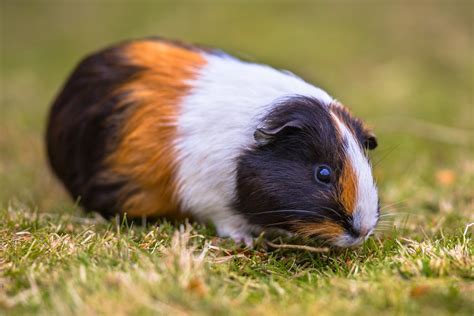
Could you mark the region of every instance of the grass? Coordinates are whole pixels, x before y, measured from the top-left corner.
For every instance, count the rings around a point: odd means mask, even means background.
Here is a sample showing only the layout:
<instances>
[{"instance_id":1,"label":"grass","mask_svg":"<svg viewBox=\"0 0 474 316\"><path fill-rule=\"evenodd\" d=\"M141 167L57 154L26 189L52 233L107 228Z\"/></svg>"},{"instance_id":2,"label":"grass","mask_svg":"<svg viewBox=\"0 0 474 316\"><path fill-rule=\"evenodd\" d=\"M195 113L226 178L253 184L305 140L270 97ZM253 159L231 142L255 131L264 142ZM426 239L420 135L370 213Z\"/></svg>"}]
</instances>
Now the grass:
<instances>
[{"instance_id":1,"label":"grass","mask_svg":"<svg viewBox=\"0 0 474 316\"><path fill-rule=\"evenodd\" d=\"M348 2L197 2L101 1L89 2L53 1L4 1L0 2L1 43L0 110L0 296L0 314L174 314L178 315L197 314L275 315L282 314L371 314L472 315L474 311L474 250L472 236L474 217L474 104L473 100L474 78L474 23L472 3L463 1L437 2L363 2L355 4ZM229 241L216 238L214 227L185 222L138 225L105 221L96 215L84 213L71 202L50 172L44 157L42 136L49 104L73 65L85 54L112 42L155 34L219 47L247 58L286 68L327 89L375 128L381 146L372 156L386 216L376 235L359 249L337 250L319 254L289 249L270 249L260 240L253 249L244 249ZM302 242L298 240L277 240L274 242Z\"/></svg>"}]
</instances>

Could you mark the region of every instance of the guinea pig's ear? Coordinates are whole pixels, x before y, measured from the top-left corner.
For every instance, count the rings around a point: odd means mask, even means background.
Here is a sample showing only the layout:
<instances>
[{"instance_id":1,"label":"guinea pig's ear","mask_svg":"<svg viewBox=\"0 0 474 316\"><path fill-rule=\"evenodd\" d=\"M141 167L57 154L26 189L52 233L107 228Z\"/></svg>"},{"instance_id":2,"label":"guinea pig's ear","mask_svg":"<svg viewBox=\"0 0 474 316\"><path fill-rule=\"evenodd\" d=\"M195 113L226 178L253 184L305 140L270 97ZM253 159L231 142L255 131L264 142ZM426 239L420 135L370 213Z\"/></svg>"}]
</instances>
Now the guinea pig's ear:
<instances>
[{"instance_id":1,"label":"guinea pig's ear","mask_svg":"<svg viewBox=\"0 0 474 316\"><path fill-rule=\"evenodd\" d=\"M363 144L366 149L371 150L375 149L378 145L378 142L376 136L373 132L369 130L365 130L364 133L364 142Z\"/></svg>"},{"instance_id":2,"label":"guinea pig's ear","mask_svg":"<svg viewBox=\"0 0 474 316\"><path fill-rule=\"evenodd\" d=\"M278 136L292 129L301 129L303 126L302 122L298 120L293 120L288 122L276 125L265 124L265 123L261 126L257 127L254 133L254 138L258 146L263 146L268 144L275 140Z\"/></svg>"}]
</instances>

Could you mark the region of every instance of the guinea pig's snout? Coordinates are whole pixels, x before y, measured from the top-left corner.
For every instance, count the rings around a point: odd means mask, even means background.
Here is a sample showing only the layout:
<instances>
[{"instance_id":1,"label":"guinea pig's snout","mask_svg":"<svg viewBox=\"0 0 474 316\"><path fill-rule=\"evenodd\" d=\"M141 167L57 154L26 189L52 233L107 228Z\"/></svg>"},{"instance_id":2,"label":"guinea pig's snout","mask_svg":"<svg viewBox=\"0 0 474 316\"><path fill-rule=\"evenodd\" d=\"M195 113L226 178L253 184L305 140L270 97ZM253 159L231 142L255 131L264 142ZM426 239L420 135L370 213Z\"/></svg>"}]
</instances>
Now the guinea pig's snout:
<instances>
[{"instance_id":1,"label":"guinea pig's snout","mask_svg":"<svg viewBox=\"0 0 474 316\"><path fill-rule=\"evenodd\" d=\"M361 244L370 237L374 230L377 224L379 216L380 203L370 203L370 207L361 208L357 208L354 213L351 220L346 223L346 228L344 233L340 235L337 239L335 243L336 246L345 247L352 247L357 246Z\"/></svg>"},{"instance_id":2,"label":"guinea pig's snout","mask_svg":"<svg viewBox=\"0 0 474 316\"><path fill-rule=\"evenodd\" d=\"M365 228L355 229L357 228L353 228L349 230L349 234L354 238L363 238L364 240L368 238L371 232L369 229Z\"/></svg>"},{"instance_id":3,"label":"guinea pig's snout","mask_svg":"<svg viewBox=\"0 0 474 316\"><path fill-rule=\"evenodd\" d=\"M346 248L349 247L355 247L360 245L366 240L367 240L372 233L372 229L362 228L360 229L352 228L348 230L347 231L347 232L341 235L335 242L335 246Z\"/></svg>"}]
</instances>

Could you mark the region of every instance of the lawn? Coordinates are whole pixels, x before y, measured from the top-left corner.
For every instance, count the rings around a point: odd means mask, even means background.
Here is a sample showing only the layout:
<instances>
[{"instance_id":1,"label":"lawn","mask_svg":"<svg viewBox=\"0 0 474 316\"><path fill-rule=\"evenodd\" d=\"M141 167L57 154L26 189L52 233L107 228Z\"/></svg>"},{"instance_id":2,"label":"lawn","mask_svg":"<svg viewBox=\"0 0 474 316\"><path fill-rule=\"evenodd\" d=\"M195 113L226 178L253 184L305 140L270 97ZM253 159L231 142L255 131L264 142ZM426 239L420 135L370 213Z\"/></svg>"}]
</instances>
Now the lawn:
<instances>
[{"instance_id":1,"label":"lawn","mask_svg":"<svg viewBox=\"0 0 474 316\"><path fill-rule=\"evenodd\" d=\"M472 240L474 211L474 3L467 1L374 2L216 1L193 2L111 1L18 1L1 0L0 5L0 70L0 314L94 315L157 314L176 315L201 314L272 315L359 314L474 315L474 249ZM217 238L213 227L184 221L137 224L104 220L97 215L85 213L70 200L50 171L44 155L43 135L48 107L75 63L87 53L117 41L151 35L159 35L218 47L243 58L287 69L330 92L370 124L378 135L379 148L371 155L382 201L383 217L375 236L359 248L318 253L295 249L273 249L260 238L253 249L245 249L229 241ZM274 239L274 243L313 244L303 240Z\"/></svg>"}]
</instances>

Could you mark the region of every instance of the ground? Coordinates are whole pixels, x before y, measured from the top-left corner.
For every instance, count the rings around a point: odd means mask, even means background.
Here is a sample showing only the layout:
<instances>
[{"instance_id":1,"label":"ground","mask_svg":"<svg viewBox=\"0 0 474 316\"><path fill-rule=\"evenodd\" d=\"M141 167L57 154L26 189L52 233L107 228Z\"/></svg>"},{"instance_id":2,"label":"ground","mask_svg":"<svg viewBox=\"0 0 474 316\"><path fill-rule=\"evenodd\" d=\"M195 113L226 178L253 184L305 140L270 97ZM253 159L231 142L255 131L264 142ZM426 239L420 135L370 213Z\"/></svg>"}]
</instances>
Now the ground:
<instances>
[{"instance_id":1,"label":"ground","mask_svg":"<svg viewBox=\"0 0 474 316\"><path fill-rule=\"evenodd\" d=\"M474 104L473 100L474 78L474 5L470 1L396 2L259 2L185 2L111 1L4 1L0 2L1 39L0 120L0 314L183 314L248 314L252 315L307 314L363 314L472 315L474 311L474 254L472 238L474 215ZM84 55L107 44L124 39L150 35L160 35L219 47L245 58L285 68L326 89L374 127L380 146L372 155L383 208L382 221L376 234L360 248L319 253L293 249L273 249L260 240L252 250L215 237L214 227L182 221L140 225L105 220L94 214L86 214L71 202L49 170L44 154L43 136L48 106L74 64ZM309 243L301 240L275 239L274 243Z\"/></svg>"}]
</instances>

